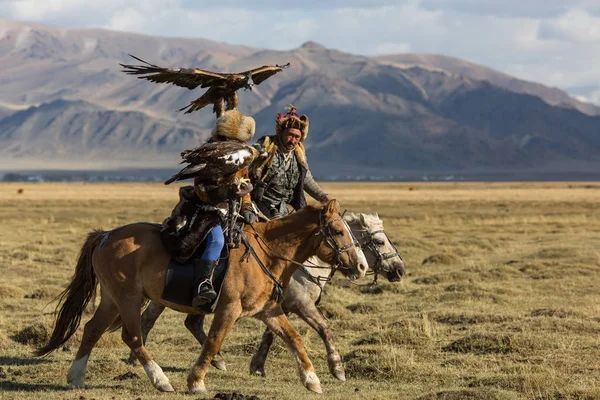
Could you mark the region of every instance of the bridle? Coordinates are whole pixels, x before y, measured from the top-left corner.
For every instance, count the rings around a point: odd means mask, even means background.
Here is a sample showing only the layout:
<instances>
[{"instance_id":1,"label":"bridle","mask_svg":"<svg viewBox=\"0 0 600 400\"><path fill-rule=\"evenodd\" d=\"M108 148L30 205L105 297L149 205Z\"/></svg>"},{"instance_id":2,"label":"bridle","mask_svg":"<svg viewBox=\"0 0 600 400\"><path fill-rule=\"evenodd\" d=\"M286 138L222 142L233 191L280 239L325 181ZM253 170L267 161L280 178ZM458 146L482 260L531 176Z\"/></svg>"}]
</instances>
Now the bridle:
<instances>
[{"instance_id":1,"label":"bridle","mask_svg":"<svg viewBox=\"0 0 600 400\"><path fill-rule=\"evenodd\" d=\"M403 261L403 260L396 247L390 239L385 230L381 229L375 231L363 230L362 235L364 242L363 248L367 248L373 252L376 258L376 263L373 269L376 271L379 267L383 267L383 262L391 258L398 257ZM375 244L374 237L377 233L382 233L387 239L389 243L392 247L394 251L393 252L383 253L380 251L377 244Z\"/></svg>"},{"instance_id":2,"label":"bridle","mask_svg":"<svg viewBox=\"0 0 600 400\"><path fill-rule=\"evenodd\" d=\"M342 266L341 255L346 252L356 247L360 248L360 245L349 226L343 218L346 211L339 216L341 217L328 221L326 220L322 210L320 210L319 217L320 226L319 231L315 234L316 236L321 235L321 241L317 244L317 248L324 241L334 250L336 261L334 268L345 269L350 269ZM342 221L352 240L349 244L340 247L336 240L332 231L331 225L337 221Z\"/></svg>"},{"instance_id":3,"label":"bridle","mask_svg":"<svg viewBox=\"0 0 600 400\"><path fill-rule=\"evenodd\" d=\"M326 280L330 280L337 269L353 269L350 267L344 267L341 261L341 254L355 247L360 248L360 244L353 234L350 228L343 218L343 214L338 218L331 221L326 221L322 208L319 212L319 230L314 236L320 235L321 239L317 244L315 248L315 252L324 240L335 251L336 265L332 267L309 266L313 268L331 269L331 273ZM247 260L251 254L254 256L264 273L273 281L274 285L273 292L271 298L279 303L283 298L283 294L284 286L273 276L260 259L252 247L246 236L242 231L240 235L247 249L240 260ZM335 239L330 225L341 220L352 239L352 243L340 247ZM303 264L284 256L275 250L261 237L252 224L249 225L254 232L255 238L261 242L275 256L298 266L310 276L315 279L306 269L307 265Z\"/></svg>"},{"instance_id":4,"label":"bridle","mask_svg":"<svg viewBox=\"0 0 600 400\"><path fill-rule=\"evenodd\" d=\"M397 257L402 261L403 260L396 247L390 239L386 232L382 229L373 231L363 230L361 235L364 242L362 247L371 251L374 255L376 259L375 265L373 267L374 278L372 284L377 284L377 280L380 268L386 272L390 272L383 268L383 262L389 259ZM375 243L374 236L379 233L382 233L387 239L389 243L393 248L393 252L383 253L379 250L379 246Z\"/></svg>"}]
</instances>

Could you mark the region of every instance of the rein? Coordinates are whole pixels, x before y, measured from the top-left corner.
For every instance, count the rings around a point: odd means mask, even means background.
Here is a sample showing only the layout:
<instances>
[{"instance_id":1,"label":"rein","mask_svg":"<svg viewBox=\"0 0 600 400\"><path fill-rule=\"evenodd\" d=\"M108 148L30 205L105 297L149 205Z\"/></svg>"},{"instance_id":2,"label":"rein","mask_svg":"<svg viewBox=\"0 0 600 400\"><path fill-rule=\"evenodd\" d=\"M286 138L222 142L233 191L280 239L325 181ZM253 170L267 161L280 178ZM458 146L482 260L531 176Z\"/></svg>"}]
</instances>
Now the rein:
<instances>
[{"instance_id":1,"label":"rein","mask_svg":"<svg viewBox=\"0 0 600 400\"><path fill-rule=\"evenodd\" d=\"M248 253L253 255L256 260L263 271L275 284L272 292L271 299L279 303L283 300L283 292L285 287L274 277L268 268L264 265L262 261L258 256L253 248L250 244L245 234L241 230L240 235L242 240L246 246ZM247 258L247 256L243 254L242 259Z\"/></svg>"},{"instance_id":2,"label":"rein","mask_svg":"<svg viewBox=\"0 0 600 400\"><path fill-rule=\"evenodd\" d=\"M314 235L322 235L322 240L317 244L317 248L324 239L331 248L336 251L336 257L338 261L336 265L337 268L344 268L339 266L341 263L340 258L341 254L349 250L354 247L361 247L353 234L351 230L344 221L346 227L353 240L352 243L349 244L340 248L335 240L330 230L330 224L341 219L337 219L320 225L319 231ZM252 224L250 226L254 232L255 238L264 244L267 249L276 257L289 262L303 269L307 274L306 267L324 269L330 269L330 266L325 267L314 264L310 265L303 264L284 256L275 250L261 237ZM322 213L320 213L320 222L322 219ZM323 227L328 227L326 232Z\"/></svg>"},{"instance_id":3,"label":"rein","mask_svg":"<svg viewBox=\"0 0 600 400\"><path fill-rule=\"evenodd\" d=\"M319 230L315 235L321 235L321 239L316 247L318 248L323 240L335 251L337 260L336 267L330 266L324 267L314 264L310 266L300 263L285 256L273 249L251 224L249 225L254 232L255 238L259 241L276 257L298 266L300 270L306 273L314 283L321 287L320 282L327 282L331 280L335 272L336 268L341 268L341 254L355 247L361 247L352 232L352 231L342 217L328 222L323 217L322 211L320 211L319 218L320 225ZM267 277L273 281L274 287L271 299L280 303L283 298L283 291L285 287L276 279L260 259L251 245L246 235L241 230L240 236L247 248L246 253L242 256L241 260L248 259L250 254L256 259L259 265ZM350 244L340 247L334 238L331 229L331 223L342 220L352 239ZM331 269L331 272L327 278L315 277L305 268L312 268Z\"/></svg>"}]
</instances>

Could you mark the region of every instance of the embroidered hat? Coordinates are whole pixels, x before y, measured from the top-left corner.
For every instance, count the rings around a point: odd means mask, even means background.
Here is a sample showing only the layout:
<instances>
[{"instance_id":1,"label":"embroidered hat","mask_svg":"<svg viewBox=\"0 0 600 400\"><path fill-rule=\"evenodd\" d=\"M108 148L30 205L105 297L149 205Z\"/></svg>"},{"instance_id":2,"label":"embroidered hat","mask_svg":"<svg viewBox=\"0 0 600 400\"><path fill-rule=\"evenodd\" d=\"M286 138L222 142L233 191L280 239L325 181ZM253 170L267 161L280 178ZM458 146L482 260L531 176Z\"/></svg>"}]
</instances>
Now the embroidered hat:
<instances>
[{"instance_id":1,"label":"embroidered hat","mask_svg":"<svg viewBox=\"0 0 600 400\"><path fill-rule=\"evenodd\" d=\"M304 141L308 135L309 125L309 118L305 115L298 115L296 107L290 104L286 109L288 111L285 115L282 113L278 113L276 117L276 133L279 134L284 130L288 128L294 128L300 130L302 136L301 137L300 141Z\"/></svg>"}]
</instances>

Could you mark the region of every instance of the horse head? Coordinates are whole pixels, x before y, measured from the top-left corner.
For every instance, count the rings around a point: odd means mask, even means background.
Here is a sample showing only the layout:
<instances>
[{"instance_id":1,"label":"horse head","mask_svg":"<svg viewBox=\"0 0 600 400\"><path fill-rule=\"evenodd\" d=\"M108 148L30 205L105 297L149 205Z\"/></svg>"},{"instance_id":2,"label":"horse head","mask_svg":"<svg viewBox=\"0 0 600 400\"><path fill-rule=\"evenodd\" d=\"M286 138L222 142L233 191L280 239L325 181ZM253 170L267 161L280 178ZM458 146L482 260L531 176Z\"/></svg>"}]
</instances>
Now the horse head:
<instances>
[{"instance_id":1,"label":"horse head","mask_svg":"<svg viewBox=\"0 0 600 400\"><path fill-rule=\"evenodd\" d=\"M357 214L351 213L345 217L349 225L353 227L353 231L358 232L357 236L360 245L363 250L369 266L371 267L376 274L384 272L389 282L395 282L400 281L405 274L405 265L397 249L384 231L383 223L377 214Z\"/></svg>"},{"instance_id":2,"label":"horse head","mask_svg":"<svg viewBox=\"0 0 600 400\"><path fill-rule=\"evenodd\" d=\"M357 240L340 213L340 208L339 204L336 200L332 200L318 208L319 212L319 230L315 235L319 237L319 243L316 252L317 257L339 269L345 276L352 280L364 277L368 268L367 260Z\"/></svg>"}]
</instances>

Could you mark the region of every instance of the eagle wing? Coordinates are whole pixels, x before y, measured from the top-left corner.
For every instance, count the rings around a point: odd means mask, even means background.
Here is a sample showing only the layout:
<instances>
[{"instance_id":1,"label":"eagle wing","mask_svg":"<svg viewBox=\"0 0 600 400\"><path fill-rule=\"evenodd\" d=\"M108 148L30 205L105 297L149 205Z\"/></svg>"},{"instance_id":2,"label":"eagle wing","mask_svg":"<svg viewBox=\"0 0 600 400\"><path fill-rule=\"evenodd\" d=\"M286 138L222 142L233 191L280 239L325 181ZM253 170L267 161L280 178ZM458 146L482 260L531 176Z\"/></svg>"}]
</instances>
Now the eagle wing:
<instances>
[{"instance_id":1,"label":"eagle wing","mask_svg":"<svg viewBox=\"0 0 600 400\"><path fill-rule=\"evenodd\" d=\"M234 174L250 165L258 155L258 151L254 148L237 141L224 141L207 143L194 149L183 151L181 155L183 159L182 163L187 163L188 165L164 183L169 184L175 181L193 178L199 178L203 180L217 181L220 178Z\"/></svg>"},{"instance_id":2,"label":"eagle wing","mask_svg":"<svg viewBox=\"0 0 600 400\"><path fill-rule=\"evenodd\" d=\"M261 83L270 77L290 66L289 61L286 65L281 65L269 66L267 65L250 70L239 73L242 77L250 75L254 84L257 85Z\"/></svg>"},{"instance_id":3,"label":"eagle wing","mask_svg":"<svg viewBox=\"0 0 600 400\"><path fill-rule=\"evenodd\" d=\"M204 88L216 85L225 85L229 82L244 78L243 75L218 73L195 68L166 68L151 64L141 59L130 54L130 56L146 65L139 65L119 64L124 68L123 72L132 75L139 75L138 79L146 79L152 82L159 83L171 83L178 86L190 89L194 89L198 87Z\"/></svg>"},{"instance_id":4,"label":"eagle wing","mask_svg":"<svg viewBox=\"0 0 600 400\"><path fill-rule=\"evenodd\" d=\"M196 68L165 68L147 62L130 54L136 60L140 61L143 65L120 64L124 72L130 75L138 75L138 79L145 79L157 83L169 83L190 89L200 88L209 88L202 96L179 110L189 113L199 110L209 104L214 104L223 99L233 99L236 91L242 88L249 88L253 85L257 85L290 65L290 64L270 66L264 66L239 73L218 73ZM237 102L229 105L229 109L237 107Z\"/></svg>"}]
</instances>

